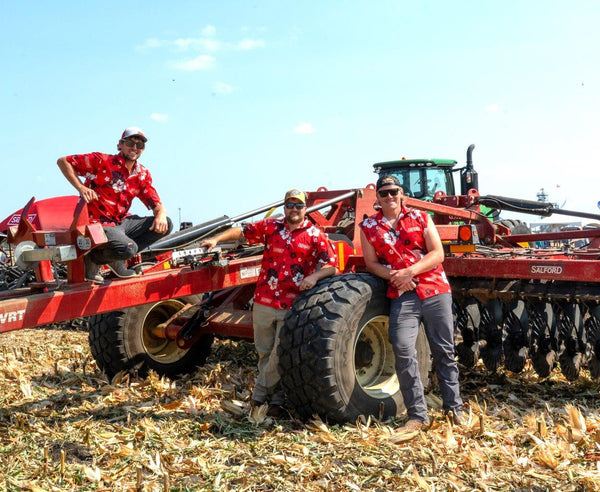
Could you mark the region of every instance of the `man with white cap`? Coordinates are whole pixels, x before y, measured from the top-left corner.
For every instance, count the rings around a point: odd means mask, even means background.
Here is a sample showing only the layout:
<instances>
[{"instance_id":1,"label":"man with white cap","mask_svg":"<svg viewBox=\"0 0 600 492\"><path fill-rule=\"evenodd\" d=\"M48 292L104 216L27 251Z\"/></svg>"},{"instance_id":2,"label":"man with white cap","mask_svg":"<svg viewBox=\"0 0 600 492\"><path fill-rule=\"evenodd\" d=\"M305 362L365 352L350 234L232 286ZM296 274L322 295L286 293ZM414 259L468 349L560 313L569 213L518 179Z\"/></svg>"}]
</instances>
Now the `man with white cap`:
<instances>
[{"instance_id":1,"label":"man with white cap","mask_svg":"<svg viewBox=\"0 0 600 492\"><path fill-rule=\"evenodd\" d=\"M139 127L128 127L123 132L117 144L118 154L110 155L96 152L87 154L71 155L59 158L57 163L63 174L87 203L90 223L102 223L108 242L90 251L85 257L86 279L93 282L102 283L104 278L99 274L99 265L106 264L118 277L129 277L135 275L135 271L127 268L125 261L171 231L172 224L153 184L150 172L138 162L147 142L145 134ZM128 214L134 197L138 197L152 212L154 216L144 217Z\"/></svg>"},{"instance_id":2,"label":"man with white cap","mask_svg":"<svg viewBox=\"0 0 600 492\"><path fill-rule=\"evenodd\" d=\"M253 313L254 343L259 357L258 366L258 374L252 396L252 406L259 406L269 401L268 415L275 417L283 415L284 394L280 386L280 378L278 372L277 340L286 315L296 297L303 291L313 288L318 280L334 274L336 270L336 257L327 235L305 217L307 196L305 192L297 189L291 189L284 196L284 218L270 218L232 228L204 241L201 245L210 251L218 242L238 240L244 238L251 244L264 244L264 249L260 275L257 282L254 296Z\"/></svg>"}]
</instances>

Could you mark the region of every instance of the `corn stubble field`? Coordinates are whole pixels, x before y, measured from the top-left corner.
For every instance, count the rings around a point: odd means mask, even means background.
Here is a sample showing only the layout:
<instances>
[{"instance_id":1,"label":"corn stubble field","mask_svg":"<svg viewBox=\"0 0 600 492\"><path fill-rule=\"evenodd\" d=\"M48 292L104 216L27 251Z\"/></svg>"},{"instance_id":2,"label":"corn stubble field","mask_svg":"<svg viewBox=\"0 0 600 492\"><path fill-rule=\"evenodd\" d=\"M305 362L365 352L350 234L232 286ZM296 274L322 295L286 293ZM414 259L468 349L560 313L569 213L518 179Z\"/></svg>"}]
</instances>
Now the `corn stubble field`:
<instances>
[{"instance_id":1,"label":"corn stubble field","mask_svg":"<svg viewBox=\"0 0 600 492\"><path fill-rule=\"evenodd\" d=\"M453 428L443 419L435 389L428 397L433 425L412 439L394 432L403 419L382 422L369 419L343 425L331 425L317 418L303 423L293 416L275 421L264 414L264 409L248 409L256 361L251 342L217 341L207 365L191 376L173 381L151 375L145 379L124 376L109 383L97 369L87 347L87 333L81 329L37 329L0 334L0 490L15 491L192 491L196 490L283 491L491 490L566 491L600 490L600 384L583 375L576 383L567 383L558 372L542 382L531 369L521 374L488 374L482 366L461 374L463 395L468 404L468 424Z\"/></svg>"}]
</instances>

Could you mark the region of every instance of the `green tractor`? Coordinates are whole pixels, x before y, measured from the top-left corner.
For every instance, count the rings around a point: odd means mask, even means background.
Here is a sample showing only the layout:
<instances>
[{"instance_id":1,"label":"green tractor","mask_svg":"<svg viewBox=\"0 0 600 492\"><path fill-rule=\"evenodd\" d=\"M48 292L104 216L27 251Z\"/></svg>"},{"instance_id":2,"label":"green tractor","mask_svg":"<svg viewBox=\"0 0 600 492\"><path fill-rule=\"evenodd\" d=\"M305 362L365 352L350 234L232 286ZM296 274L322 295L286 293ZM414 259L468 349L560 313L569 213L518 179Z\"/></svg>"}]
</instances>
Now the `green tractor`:
<instances>
[{"instance_id":1,"label":"green tractor","mask_svg":"<svg viewBox=\"0 0 600 492\"><path fill-rule=\"evenodd\" d=\"M373 165L375 172L380 176L390 174L395 175L399 180L406 195L410 197L422 200L431 201L437 192L441 191L450 196L456 195L454 180L454 174L460 172L461 195L466 195L470 189L478 189L478 177L472 162L472 152L475 146L473 143L467 150L467 162L465 167L454 169L458 161L446 159L406 159L377 163Z\"/></svg>"},{"instance_id":2,"label":"green tractor","mask_svg":"<svg viewBox=\"0 0 600 492\"><path fill-rule=\"evenodd\" d=\"M459 172L460 180L460 195L467 195L470 190L474 189L478 191L478 175L473 166L472 155L475 145L471 144L467 150L465 167L455 168L457 161L448 159L406 159L376 163L373 165L375 173L381 176L391 174L396 176L400 182L405 194L410 197L426 201L433 201L436 193L442 192L447 196L457 196L454 175ZM538 207L544 204L491 196L478 198L481 213L497 224L503 226L512 234L529 234L530 230L526 223L519 220L500 218L500 209L529 213L530 207Z\"/></svg>"}]
</instances>

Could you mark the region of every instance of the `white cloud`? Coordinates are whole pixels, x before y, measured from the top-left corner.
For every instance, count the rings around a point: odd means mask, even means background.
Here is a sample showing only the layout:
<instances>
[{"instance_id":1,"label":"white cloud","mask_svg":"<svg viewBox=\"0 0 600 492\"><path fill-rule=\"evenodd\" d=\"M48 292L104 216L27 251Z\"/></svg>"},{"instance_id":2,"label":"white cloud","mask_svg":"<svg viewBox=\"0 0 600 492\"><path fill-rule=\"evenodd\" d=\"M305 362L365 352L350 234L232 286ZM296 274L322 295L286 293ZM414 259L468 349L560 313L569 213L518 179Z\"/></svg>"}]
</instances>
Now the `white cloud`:
<instances>
[{"instance_id":1,"label":"white cloud","mask_svg":"<svg viewBox=\"0 0 600 492\"><path fill-rule=\"evenodd\" d=\"M311 134L315 132L315 130L311 124L309 123L301 123L294 128L294 133L301 134Z\"/></svg>"},{"instance_id":2,"label":"white cloud","mask_svg":"<svg viewBox=\"0 0 600 492\"><path fill-rule=\"evenodd\" d=\"M215 58L209 55L201 55L196 58L184 61L176 62L173 65L175 68L186 71L195 71L209 69L213 67L215 63Z\"/></svg>"},{"instance_id":3,"label":"white cloud","mask_svg":"<svg viewBox=\"0 0 600 492\"><path fill-rule=\"evenodd\" d=\"M222 82L216 82L214 85L214 92L218 94L225 95L229 94L235 90L234 87L226 83Z\"/></svg>"},{"instance_id":4,"label":"white cloud","mask_svg":"<svg viewBox=\"0 0 600 492\"><path fill-rule=\"evenodd\" d=\"M245 39L243 40L238 42L235 46L237 49L245 51L257 48L261 48L265 47L265 42L261 40Z\"/></svg>"},{"instance_id":5,"label":"white cloud","mask_svg":"<svg viewBox=\"0 0 600 492\"><path fill-rule=\"evenodd\" d=\"M159 122L163 122L168 120L168 116L167 114L159 113L151 113L150 118L155 121Z\"/></svg>"},{"instance_id":6,"label":"white cloud","mask_svg":"<svg viewBox=\"0 0 600 492\"><path fill-rule=\"evenodd\" d=\"M491 112L496 112L500 110L500 108L498 104L496 103L495 103L485 106L484 110Z\"/></svg>"},{"instance_id":7,"label":"white cloud","mask_svg":"<svg viewBox=\"0 0 600 492\"><path fill-rule=\"evenodd\" d=\"M164 42L156 38L149 38L141 45L139 45L135 48L139 50L153 49L158 48L164 45Z\"/></svg>"},{"instance_id":8,"label":"white cloud","mask_svg":"<svg viewBox=\"0 0 600 492\"><path fill-rule=\"evenodd\" d=\"M182 51L185 51L189 49L198 51L202 50L211 51L217 51L220 47L220 42L211 39L201 38L179 38L172 42L175 47Z\"/></svg>"},{"instance_id":9,"label":"white cloud","mask_svg":"<svg viewBox=\"0 0 600 492\"><path fill-rule=\"evenodd\" d=\"M211 25L207 25L202 31L202 34L207 37L214 37L216 34L216 29L215 27Z\"/></svg>"},{"instance_id":10,"label":"white cloud","mask_svg":"<svg viewBox=\"0 0 600 492\"><path fill-rule=\"evenodd\" d=\"M177 52L188 52L190 57L200 54L193 58L171 62L170 65L177 69L188 71L194 71L203 70L211 68L215 65L215 58L207 53L214 53L220 51L247 51L259 48L265 48L266 42L260 39L245 38L239 41L221 41L216 38L217 32L215 26L207 25L201 31L202 36L194 37L183 37L167 40L155 38L150 38L146 40L144 44L136 47L137 50L166 49Z\"/></svg>"}]
</instances>

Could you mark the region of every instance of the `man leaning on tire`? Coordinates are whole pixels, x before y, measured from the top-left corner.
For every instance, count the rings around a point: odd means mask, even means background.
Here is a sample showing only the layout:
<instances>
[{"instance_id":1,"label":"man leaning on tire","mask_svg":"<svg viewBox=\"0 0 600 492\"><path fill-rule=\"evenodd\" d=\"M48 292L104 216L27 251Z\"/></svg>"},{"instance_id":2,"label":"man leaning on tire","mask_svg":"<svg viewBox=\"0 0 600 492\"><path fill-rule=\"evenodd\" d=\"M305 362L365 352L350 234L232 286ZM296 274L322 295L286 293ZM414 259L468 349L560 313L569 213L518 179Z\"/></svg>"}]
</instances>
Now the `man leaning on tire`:
<instances>
[{"instance_id":1,"label":"man leaning on tire","mask_svg":"<svg viewBox=\"0 0 600 492\"><path fill-rule=\"evenodd\" d=\"M407 208L404 203L403 192L398 179L392 175L380 177L376 185L379 212L361 222L361 242L367 270L388 281L387 296L392 300L389 322L389 336L395 353L397 374L408 415L408 420L400 432L416 432L429 421L423 386L420 378L416 347L416 341L422 315L424 319L426 331L441 392L444 410L451 421L456 424L462 424L462 402L459 386L459 373L454 350L452 306L451 290L442 266L444 252L438 232L431 218L426 212Z\"/></svg>"},{"instance_id":2,"label":"man leaning on tire","mask_svg":"<svg viewBox=\"0 0 600 492\"><path fill-rule=\"evenodd\" d=\"M260 272L254 296L253 315L254 339L259 359L258 364L258 373L252 395L252 406L259 406L269 401L268 415L275 417L283 415L284 393L280 385L280 378L278 372L277 342L281 327L294 299L303 291L313 288L319 280L334 274L336 270L336 257L328 237L305 217L307 197L306 193L297 189L291 189L284 196L284 218L269 218L230 229L205 241L201 245L210 251L217 243L245 238L250 244L265 244Z\"/></svg>"}]
</instances>

